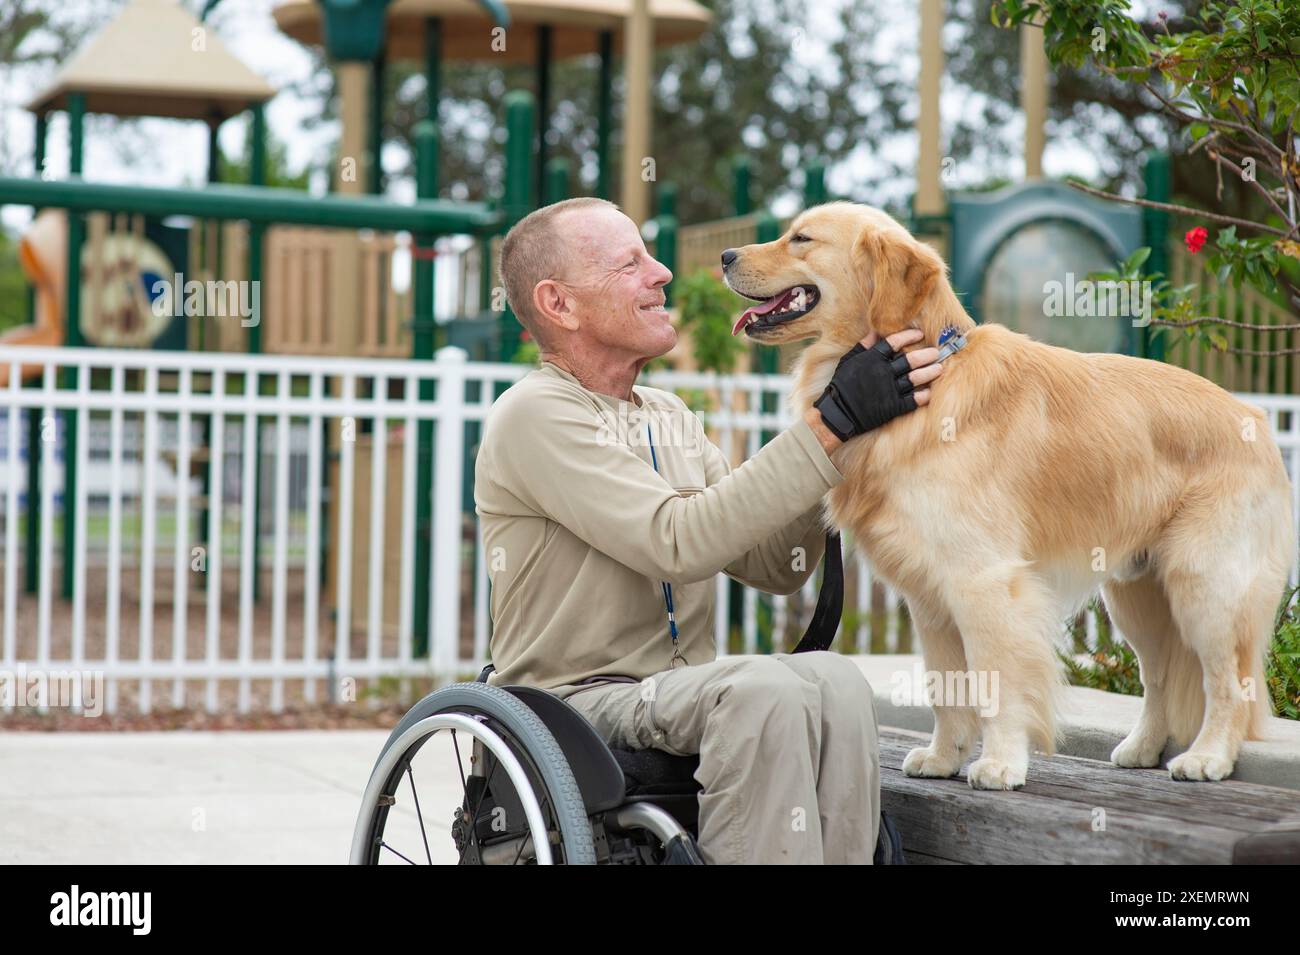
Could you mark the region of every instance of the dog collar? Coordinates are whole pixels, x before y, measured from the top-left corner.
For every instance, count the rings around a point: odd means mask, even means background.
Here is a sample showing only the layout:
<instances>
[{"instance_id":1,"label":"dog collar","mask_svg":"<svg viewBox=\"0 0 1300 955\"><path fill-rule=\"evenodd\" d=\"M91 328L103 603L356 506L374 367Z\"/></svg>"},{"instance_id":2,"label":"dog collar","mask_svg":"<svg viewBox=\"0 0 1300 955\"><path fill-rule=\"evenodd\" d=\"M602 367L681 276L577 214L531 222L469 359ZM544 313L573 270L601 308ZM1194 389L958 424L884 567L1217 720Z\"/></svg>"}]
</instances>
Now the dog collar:
<instances>
[{"instance_id":1,"label":"dog collar","mask_svg":"<svg viewBox=\"0 0 1300 955\"><path fill-rule=\"evenodd\" d=\"M964 335L958 333L955 327L950 325L943 329L938 339L939 356L938 361L943 361L967 345L967 340Z\"/></svg>"}]
</instances>

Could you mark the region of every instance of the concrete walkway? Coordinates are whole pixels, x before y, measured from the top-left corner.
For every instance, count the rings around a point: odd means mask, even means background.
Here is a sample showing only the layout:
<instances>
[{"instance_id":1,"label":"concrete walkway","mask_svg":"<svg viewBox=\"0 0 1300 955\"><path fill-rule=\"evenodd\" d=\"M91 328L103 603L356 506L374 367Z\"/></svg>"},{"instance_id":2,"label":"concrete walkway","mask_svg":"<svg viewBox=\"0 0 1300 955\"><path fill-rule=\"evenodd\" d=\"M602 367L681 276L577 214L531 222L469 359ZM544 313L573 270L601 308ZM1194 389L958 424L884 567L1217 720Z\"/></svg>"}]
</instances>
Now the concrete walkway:
<instances>
[{"instance_id":1,"label":"concrete walkway","mask_svg":"<svg viewBox=\"0 0 1300 955\"><path fill-rule=\"evenodd\" d=\"M324 731L63 733L0 733L0 863L166 863L345 864L362 792L388 732L373 730Z\"/></svg>"}]
</instances>

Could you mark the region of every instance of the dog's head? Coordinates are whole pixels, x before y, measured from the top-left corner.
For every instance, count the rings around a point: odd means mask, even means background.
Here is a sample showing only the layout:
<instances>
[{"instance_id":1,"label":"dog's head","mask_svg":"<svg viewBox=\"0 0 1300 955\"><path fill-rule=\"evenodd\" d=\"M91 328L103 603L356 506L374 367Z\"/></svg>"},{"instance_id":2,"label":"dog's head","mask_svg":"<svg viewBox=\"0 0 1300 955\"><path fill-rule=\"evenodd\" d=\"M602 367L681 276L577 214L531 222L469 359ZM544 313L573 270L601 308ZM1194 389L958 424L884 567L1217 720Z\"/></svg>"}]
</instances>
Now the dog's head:
<instances>
[{"instance_id":1,"label":"dog's head","mask_svg":"<svg viewBox=\"0 0 1300 955\"><path fill-rule=\"evenodd\" d=\"M722 255L724 280L736 293L760 303L745 310L734 325L733 334L741 332L763 344L779 344L811 337L849 346L873 330L883 337L910 326L922 327L930 340L951 317L938 315L957 303L946 283L944 261L934 249L915 238L891 216L873 207L845 202L834 202L807 210L797 217L784 235L772 242L726 250ZM943 309L929 308L930 320L923 322L926 303L939 288L949 291Z\"/></svg>"}]
</instances>

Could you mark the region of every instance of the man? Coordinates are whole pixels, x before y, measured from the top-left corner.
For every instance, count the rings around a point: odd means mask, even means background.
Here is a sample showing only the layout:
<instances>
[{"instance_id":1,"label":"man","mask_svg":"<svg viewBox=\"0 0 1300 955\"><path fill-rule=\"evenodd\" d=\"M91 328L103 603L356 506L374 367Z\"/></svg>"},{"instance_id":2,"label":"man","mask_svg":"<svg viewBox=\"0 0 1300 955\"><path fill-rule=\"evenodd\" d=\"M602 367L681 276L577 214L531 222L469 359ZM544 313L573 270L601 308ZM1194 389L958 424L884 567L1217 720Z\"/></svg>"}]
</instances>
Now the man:
<instances>
[{"instance_id":1,"label":"man","mask_svg":"<svg viewBox=\"0 0 1300 955\"><path fill-rule=\"evenodd\" d=\"M879 826L879 777L874 700L870 686L851 660L831 652L716 658L713 631L715 577L718 572L771 593L792 594L808 579L824 550L821 499L842 477L831 456L843 441L928 401L926 385L941 373L933 347L897 357L892 350L920 341L920 332L901 332L884 347L867 340L846 355L817 407L734 471L678 396L633 383L645 362L670 350L677 340L663 303L671 272L647 253L636 225L608 201L586 198L560 202L531 213L508 233L501 251L501 273L512 309L540 347L542 364L496 400L477 457L475 497L491 581L493 683L546 687L576 707L612 745L700 755L699 846L707 863L871 863Z\"/></svg>"}]
</instances>

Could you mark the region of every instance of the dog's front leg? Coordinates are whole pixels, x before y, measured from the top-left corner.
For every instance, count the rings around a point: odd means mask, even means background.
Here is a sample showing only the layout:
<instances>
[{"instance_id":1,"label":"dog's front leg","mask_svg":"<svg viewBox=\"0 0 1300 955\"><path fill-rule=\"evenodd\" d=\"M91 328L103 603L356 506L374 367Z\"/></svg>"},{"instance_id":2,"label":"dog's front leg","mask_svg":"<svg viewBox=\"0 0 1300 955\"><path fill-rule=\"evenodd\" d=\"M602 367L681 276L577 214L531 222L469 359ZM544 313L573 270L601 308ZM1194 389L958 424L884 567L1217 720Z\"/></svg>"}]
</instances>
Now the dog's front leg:
<instances>
[{"instance_id":1,"label":"dog's front leg","mask_svg":"<svg viewBox=\"0 0 1300 955\"><path fill-rule=\"evenodd\" d=\"M906 775L915 777L946 778L956 774L979 733L977 709L948 698L947 688L952 687L954 674L964 674L968 668L960 634L950 615L946 611L919 600L908 600L908 606L915 631L920 641L926 669L927 685L936 691L929 701L934 712L935 727L930 745L910 750L901 767Z\"/></svg>"},{"instance_id":2,"label":"dog's front leg","mask_svg":"<svg viewBox=\"0 0 1300 955\"><path fill-rule=\"evenodd\" d=\"M967 779L973 789L1017 789L1025 783L1031 748L1037 747L1050 754L1055 749L1055 698L1061 675L1052 650L1052 637L1057 624L1053 597L1046 584L1021 561L1009 561L969 575L954 587L953 616L961 633L971 671L966 692L977 694L983 741L981 756L968 768Z\"/></svg>"}]
</instances>

